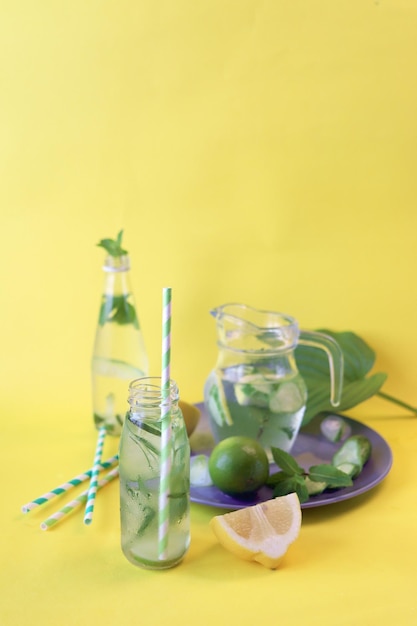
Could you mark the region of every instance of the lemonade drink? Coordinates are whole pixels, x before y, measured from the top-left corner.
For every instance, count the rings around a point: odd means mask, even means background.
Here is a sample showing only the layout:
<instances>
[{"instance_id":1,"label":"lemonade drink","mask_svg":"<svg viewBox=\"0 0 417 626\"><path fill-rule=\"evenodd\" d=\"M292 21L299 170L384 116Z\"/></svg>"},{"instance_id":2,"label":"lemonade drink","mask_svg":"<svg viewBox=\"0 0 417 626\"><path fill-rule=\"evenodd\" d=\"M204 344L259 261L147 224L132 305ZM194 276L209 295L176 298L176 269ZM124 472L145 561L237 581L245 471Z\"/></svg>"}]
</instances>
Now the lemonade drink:
<instances>
[{"instance_id":1,"label":"lemonade drink","mask_svg":"<svg viewBox=\"0 0 417 626\"><path fill-rule=\"evenodd\" d=\"M169 483L169 520L168 543L166 553L161 560L158 550L159 516L159 502L161 471L161 391L159 386L142 381L161 381L149 378L131 382L129 401L131 407L126 416L121 436L119 456L121 532L122 550L127 559L135 565L153 569L165 569L180 563L188 548L190 540L189 497L189 478L190 446L182 414L178 406L178 390L175 383L171 380L171 465Z\"/></svg>"},{"instance_id":2,"label":"lemonade drink","mask_svg":"<svg viewBox=\"0 0 417 626\"><path fill-rule=\"evenodd\" d=\"M265 448L276 447L289 453L297 436L304 415L307 399L306 385L299 373L295 357L295 350L298 344L324 350L328 357L330 372L330 402L335 406L339 403L343 382L343 355L339 346L332 338L322 333L300 330L297 321L292 317L283 313L258 309L237 303L228 303L210 311L216 320L218 353L215 367L206 381L204 398L214 436L218 440L233 435L242 435L258 440Z\"/></svg>"},{"instance_id":3,"label":"lemonade drink","mask_svg":"<svg viewBox=\"0 0 417 626\"><path fill-rule=\"evenodd\" d=\"M105 428L108 435L119 436L125 415L129 381L148 375L148 359L143 336L130 287L130 261L126 251L121 248L122 230L116 240L102 240L99 245L105 248L109 254L105 259L103 267L105 278L94 343L91 366L92 382L92 399L94 423L97 429Z\"/></svg>"},{"instance_id":4,"label":"lemonade drink","mask_svg":"<svg viewBox=\"0 0 417 626\"><path fill-rule=\"evenodd\" d=\"M278 378L264 369L247 366L243 375L241 366L226 368L220 372L214 370L207 379L204 393L205 405L209 414L211 429L216 441L237 435L247 436L260 442L264 448L277 447L289 452L293 446L301 424L305 409L307 397L305 383L297 372Z\"/></svg>"},{"instance_id":5,"label":"lemonade drink","mask_svg":"<svg viewBox=\"0 0 417 626\"><path fill-rule=\"evenodd\" d=\"M127 408L126 403L128 392L129 383L133 380L144 376L145 372L134 366L121 360L115 359L106 359L98 357L93 357L92 364L92 386L94 402L94 422L97 429L105 427L108 434L116 436L120 435Z\"/></svg>"}]
</instances>

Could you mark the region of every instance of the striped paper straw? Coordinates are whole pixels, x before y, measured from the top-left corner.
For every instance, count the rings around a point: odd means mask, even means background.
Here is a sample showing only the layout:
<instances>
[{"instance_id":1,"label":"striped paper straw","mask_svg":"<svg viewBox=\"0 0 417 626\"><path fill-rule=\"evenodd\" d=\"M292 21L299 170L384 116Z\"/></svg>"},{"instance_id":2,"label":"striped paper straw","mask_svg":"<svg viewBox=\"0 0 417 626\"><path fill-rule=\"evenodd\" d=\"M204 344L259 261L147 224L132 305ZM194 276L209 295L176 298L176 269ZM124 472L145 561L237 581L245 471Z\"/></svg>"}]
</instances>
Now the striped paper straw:
<instances>
[{"instance_id":1,"label":"striped paper straw","mask_svg":"<svg viewBox=\"0 0 417 626\"><path fill-rule=\"evenodd\" d=\"M62 518L70 513L87 501L89 489L84 491L76 498L66 505L61 509L46 519L40 526L42 530L47 530L59 522ZM115 466L111 471L98 481L97 490L99 490L117 477L119 473L119 468Z\"/></svg>"},{"instance_id":2,"label":"striped paper straw","mask_svg":"<svg viewBox=\"0 0 417 626\"><path fill-rule=\"evenodd\" d=\"M95 503L95 499L98 485L98 476L100 469L100 464L106 433L106 429L103 427L99 429L97 442L94 460L88 493L87 502L85 511L84 522L86 524L91 524L92 520Z\"/></svg>"},{"instance_id":3,"label":"striped paper straw","mask_svg":"<svg viewBox=\"0 0 417 626\"><path fill-rule=\"evenodd\" d=\"M49 501L57 496L67 492L87 480L91 478L92 473L92 469L89 469L66 482L45 493L26 504L22 506L22 512L27 513L37 507ZM114 455L107 460L100 463L100 470L109 468L116 464L118 460L118 455Z\"/></svg>"},{"instance_id":4,"label":"striped paper straw","mask_svg":"<svg viewBox=\"0 0 417 626\"><path fill-rule=\"evenodd\" d=\"M162 338L162 363L161 386L162 395L161 412L161 469L159 499L158 555L160 560L165 558L168 544L169 516L169 480L171 465L171 434L170 411L170 365L171 321L171 288L163 288Z\"/></svg>"}]
</instances>

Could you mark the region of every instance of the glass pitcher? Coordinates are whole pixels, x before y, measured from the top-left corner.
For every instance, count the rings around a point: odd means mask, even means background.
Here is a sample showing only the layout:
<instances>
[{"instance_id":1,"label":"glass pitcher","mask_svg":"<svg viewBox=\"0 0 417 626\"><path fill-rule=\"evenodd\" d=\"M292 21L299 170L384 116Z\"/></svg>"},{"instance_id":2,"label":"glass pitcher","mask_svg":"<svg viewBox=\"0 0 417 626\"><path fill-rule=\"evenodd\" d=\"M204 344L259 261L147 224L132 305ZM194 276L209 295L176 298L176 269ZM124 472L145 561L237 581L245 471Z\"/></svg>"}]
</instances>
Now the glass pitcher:
<instances>
[{"instance_id":1,"label":"glass pitcher","mask_svg":"<svg viewBox=\"0 0 417 626\"><path fill-rule=\"evenodd\" d=\"M277 447L289 452L293 446L302 422L307 400L306 386L297 369L294 353L297 343L324 350L328 356L330 368L330 397L333 407L340 403L343 380L343 355L339 346L334 339L322 333L300 330L297 321L292 317L282 313L259 310L242 304L229 303L209 311L216 320L219 351L216 366L208 376L204 390L204 400L214 438L217 442L230 436L241 435L258 440L267 450L271 447Z\"/></svg>"}]
</instances>

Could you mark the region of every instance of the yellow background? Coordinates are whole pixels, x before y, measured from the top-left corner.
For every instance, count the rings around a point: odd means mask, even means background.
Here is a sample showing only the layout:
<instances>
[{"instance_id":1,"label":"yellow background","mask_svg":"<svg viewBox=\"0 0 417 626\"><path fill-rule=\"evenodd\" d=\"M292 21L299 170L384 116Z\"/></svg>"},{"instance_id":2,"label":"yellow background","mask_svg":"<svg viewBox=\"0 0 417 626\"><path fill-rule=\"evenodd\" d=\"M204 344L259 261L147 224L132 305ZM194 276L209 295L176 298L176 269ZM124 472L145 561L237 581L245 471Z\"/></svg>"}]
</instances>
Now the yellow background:
<instances>
[{"instance_id":1,"label":"yellow background","mask_svg":"<svg viewBox=\"0 0 417 626\"><path fill-rule=\"evenodd\" d=\"M417 117L417 3L413 0L183 0L57 1L0 0L0 210L2 237L0 246L2 469L3 515L0 620L5 626L30 623L73 624L129 622L134 614L143 624L158 623L225 623L255 624L255 613L282 623L339 624L415 624L415 540L416 423L407 412L376 398L351 411L386 437L394 451L395 465L384 485L355 502L306 513L302 536L279 573L238 562L218 548L206 524L216 510L193 506L193 548L182 567L162 575L133 570L120 554L116 483L103 492L93 526L84 528L78 514L51 533L40 533L40 515L19 516L20 505L91 465L96 436L90 413L90 359L102 284L102 251L94 244L123 228L132 263L132 285L154 375L160 373L161 287L173 287L172 372L184 399L197 403L216 356L215 331L209 308L232 300L293 314L304 328L324 327L355 331L371 344L378 354L375 370L389 373L384 390L417 406L416 369ZM108 452L115 450L116 441L107 441Z\"/></svg>"}]
</instances>

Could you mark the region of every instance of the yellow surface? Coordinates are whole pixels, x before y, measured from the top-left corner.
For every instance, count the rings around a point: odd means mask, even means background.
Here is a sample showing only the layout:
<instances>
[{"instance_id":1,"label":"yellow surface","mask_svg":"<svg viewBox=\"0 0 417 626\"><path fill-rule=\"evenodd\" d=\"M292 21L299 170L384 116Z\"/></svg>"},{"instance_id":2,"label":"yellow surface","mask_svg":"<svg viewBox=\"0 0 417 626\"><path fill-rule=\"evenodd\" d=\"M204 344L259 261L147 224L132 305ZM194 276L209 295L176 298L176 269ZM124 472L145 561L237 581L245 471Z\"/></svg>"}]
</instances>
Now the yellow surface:
<instances>
[{"instance_id":1,"label":"yellow surface","mask_svg":"<svg viewBox=\"0 0 417 626\"><path fill-rule=\"evenodd\" d=\"M172 372L186 401L200 401L204 381L216 358L214 323L208 309L231 300L294 314L304 328L352 329L366 339L378 352L375 370L389 373L385 390L417 406L416 361L417 126L417 6L414 0L347 0L133 1L1 1L0 6L0 214L2 230L0 274L0 340L2 503L0 551L1 626L33 624L169 624L254 624L272 620L284 624L415 626L416 622L417 420L407 412L377 398L350 412L384 435L394 452L394 466L387 479L370 493L348 502L305 512L300 537L277 572L237 560L218 545L207 524L217 510L193 505L191 550L180 568L163 573L148 573L130 566L119 549L118 486L114 482L99 495L92 526L85 527L79 512L49 532L41 532L38 524L55 506L23 516L20 505L91 465L96 435L91 420L89 365L102 283L100 250L93 244L123 227L132 262L132 283L154 374L160 370L161 288L173 287ZM118 441L109 439L105 453L115 451Z\"/></svg>"}]
</instances>

